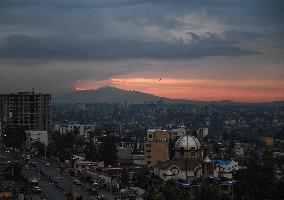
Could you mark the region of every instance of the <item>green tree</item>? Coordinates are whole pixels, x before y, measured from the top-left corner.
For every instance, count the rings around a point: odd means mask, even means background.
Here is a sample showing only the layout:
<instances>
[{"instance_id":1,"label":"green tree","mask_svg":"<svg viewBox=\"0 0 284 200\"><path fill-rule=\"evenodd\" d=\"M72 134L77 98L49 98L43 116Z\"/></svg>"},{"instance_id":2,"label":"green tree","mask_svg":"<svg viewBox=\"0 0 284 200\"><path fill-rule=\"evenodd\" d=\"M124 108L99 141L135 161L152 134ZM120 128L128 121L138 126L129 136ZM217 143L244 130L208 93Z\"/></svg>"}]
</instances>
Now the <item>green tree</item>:
<instances>
[{"instance_id":1,"label":"green tree","mask_svg":"<svg viewBox=\"0 0 284 200\"><path fill-rule=\"evenodd\" d=\"M98 159L98 157L97 148L96 148L94 143L93 140L89 140L86 145L85 148L85 156L86 160L93 161L97 161Z\"/></svg>"},{"instance_id":2,"label":"green tree","mask_svg":"<svg viewBox=\"0 0 284 200\"><path fill-rule=\"evenodd\" d=\"M177 140L176 138L174 139L170 139L169 142L169 154L171 160L174 156L175 154L175 144Z\"/></svg>"},{"instance_id":3,"label":"green tree","mask_svg":"<svg viewBox=\"0 0 284 200\"><path fill-rule=\"evenodd\" d=\"M15 128L8 127L5 129L4 138L4 142L6 146L9 146L15 148L19 148L23 147L24 144L25 146L26 139L26 135L25 131L26 129L25 127L21 127Z\"/></svg>"},{"instance_id":4,"label":"green tree","mask_svg":"<svg viewBox=\"0 0 284 200\"><path fill-rule=\"evenodd\" d=\"M101 145L99 149L100 158L104 161L106 165L112 165L116 162L117 158L117 155L116 142L115 138L110 136L103 137Z\"/></svg>"},{"instance_id":5,"label":"green tree","mask_svg":"<svg viewBox=\"0 0 284 200\"><path fill-rule=\"evenodd\" d=\"M136 187L140 187L146 189L147 189L150 184L150 178L149 180L148 175L146 171L144 172L143 172L135 174L134 179L134 183Z\"/></svg>"},{"instance_id":6,"label":"green tree","mask_svg":"<svg viewBox=\"0 0 284 200\"><path fill-rule=\"evenodd\" d=\"M267 199L271 199L274 194L273 193L275 186L274 174L273 163L274 163L272 155L270 151L265 151L263 156L261 160L259 160L255 157L251 158L248 165L246 169L240 170L235 174L235 179L239 182L235 186L235 193L238 199L239 198L257 199L262 200Z\"/></svg>"},{"instance_id":7,"label":"green tree","mask_svg":"<svg viewBox=\"0 0 284 200\"><path fill-rule=\"evenodd\" d=\"M121 174L121 184L122 188L124 188L128 186L129 184L129 175L126 169L124 168Z\"/></svg>"}]
</instances>

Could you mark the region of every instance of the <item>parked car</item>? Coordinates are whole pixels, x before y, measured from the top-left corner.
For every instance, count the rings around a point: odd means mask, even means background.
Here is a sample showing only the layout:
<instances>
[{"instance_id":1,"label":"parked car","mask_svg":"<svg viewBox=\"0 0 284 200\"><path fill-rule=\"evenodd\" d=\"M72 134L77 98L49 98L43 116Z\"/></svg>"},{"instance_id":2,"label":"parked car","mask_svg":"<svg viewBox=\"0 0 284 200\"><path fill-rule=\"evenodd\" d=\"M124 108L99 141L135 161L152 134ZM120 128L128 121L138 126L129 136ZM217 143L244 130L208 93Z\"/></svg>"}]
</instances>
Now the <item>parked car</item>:
<instances>
[{"instance_id":1,"label":"parked car","mask_svg":"<svg viewBox=\"0 0 284 200\"><path fill-rule=\"evenodd\" d=\"M104 200L104 198L105 200L104 195L100 194L96 196L96 199L100 200Z\"/></svg>"},{"instance_id":2,"label":"parked car","mask_svg":"<svg viewBox=\"0 0 284 200\"><path fill-rule=\"evenodd\" d=\"M73 181L72 182L76 185L83 185L82 182L77 179L73 179Z\"/></svg>"},{"instance_id":3,"label":"parked car","mask_svg":"<svg viewBox=\"0 0 284 200\"><path fill-rule=\"evenodd\" d=\"M38 193L42 192L42 189L38 186L33 186L32 189L33 192Z\"/></svg>"},{"instance_id":4,"label":"parked car","mask_svg":"<svg viewBox=\"0 0 284 200\"><path fill-rule=\"evenodd\" d=\"M78 194L73 194L73 199L76 200L82 200L82 197Z\"/></svg>"}]
</instances>

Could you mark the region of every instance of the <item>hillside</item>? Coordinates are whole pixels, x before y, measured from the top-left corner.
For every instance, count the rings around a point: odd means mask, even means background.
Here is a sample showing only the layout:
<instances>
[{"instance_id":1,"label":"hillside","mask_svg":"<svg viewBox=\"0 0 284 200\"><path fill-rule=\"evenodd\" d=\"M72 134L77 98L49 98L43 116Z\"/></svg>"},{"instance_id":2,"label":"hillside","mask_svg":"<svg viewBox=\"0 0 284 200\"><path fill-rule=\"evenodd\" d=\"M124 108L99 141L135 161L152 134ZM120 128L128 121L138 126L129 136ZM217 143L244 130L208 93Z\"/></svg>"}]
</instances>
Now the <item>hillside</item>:
<instances>
[{"instance_id":1,"label":"hillside","mask_svg":"<svg viewBox=\"0 0 284 200\"><path fill-rule=\"evenodd\" d=\"M224 106L241 105L276 106L284 106L284 101L267 102L251 103L244 103L236 102L228 100L218 101L195 101L191 100L173 99L163 97L155 96L156 95L141 92L132 90L133 91L129 91L113 87L103 87L96 90L86 90L76 91L63 95L52 98L53 103L122 103L126 102L136 104L140 104L144 102L148 102L152 101L154 102L158 101L162 101L165 103L179 103L202 104L209 104L220 105Z\"/></svg>"},{"instance_id":2,"label":"hillside","mask_svg":"<svg viewBox=\"0 0 284 200\"><path fill-rule=\"evenodd\" d=\"M129 91L120 89L113 87L101 87L103 88L99 88L96 90L87 90L77 91L60 96L55 97L53 98L53 102L58 103L119 103L126 102L139 104L144 102L147 101L157 101L162 100L167 102L174 101L172 100L167 98L159 97L154 95L136 91Z\"/></svg>"}]
</instances>

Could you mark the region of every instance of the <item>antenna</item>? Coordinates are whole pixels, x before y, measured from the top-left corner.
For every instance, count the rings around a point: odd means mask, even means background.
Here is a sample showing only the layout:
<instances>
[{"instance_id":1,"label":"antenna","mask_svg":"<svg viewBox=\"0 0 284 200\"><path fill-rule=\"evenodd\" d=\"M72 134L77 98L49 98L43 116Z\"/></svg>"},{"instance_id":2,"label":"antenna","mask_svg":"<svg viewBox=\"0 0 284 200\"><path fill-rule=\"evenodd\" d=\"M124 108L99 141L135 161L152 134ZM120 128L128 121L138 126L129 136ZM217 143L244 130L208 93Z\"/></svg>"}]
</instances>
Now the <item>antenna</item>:
<instances>
[{"instance_id":1,"label":"antenna","mask_svg":"<svg viewBox=\"0 0 284 200\"><path fill-rule=\"evenodd\" d=\"M188 138L190 134L191 136L191 131L192 125L190 121L189 120L188 129L186 131L186 136L185 134L186 140L186 150L185 152L186 158L185 157L186 161L185 165L187 166L185 166L186 170L186 181L188 181L188 169L189 153L189 143Z\"/></svg>"}]
</instances>

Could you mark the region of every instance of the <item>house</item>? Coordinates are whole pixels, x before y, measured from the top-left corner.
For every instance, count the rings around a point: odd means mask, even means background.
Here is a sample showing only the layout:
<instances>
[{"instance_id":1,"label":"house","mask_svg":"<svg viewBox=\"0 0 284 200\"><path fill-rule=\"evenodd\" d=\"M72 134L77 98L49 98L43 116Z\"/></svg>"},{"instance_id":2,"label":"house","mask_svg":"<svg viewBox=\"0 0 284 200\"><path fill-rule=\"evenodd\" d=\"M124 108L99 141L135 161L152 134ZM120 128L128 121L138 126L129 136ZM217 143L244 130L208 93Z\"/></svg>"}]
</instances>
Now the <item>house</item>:
<instances>
[{"instance_id":1,"label":"house","mask_svg":"<svg viewBox=\"0 0 284 200\"><path fill-rule=\"evenodd\" d=\"M216 177L220 177L218 178L224 177L230 179L233 177L233 173L238 170L240 169L238 162L231 160L213 160L214 165L215 163L214 176Z\"/></svg>"}]
</instances>

